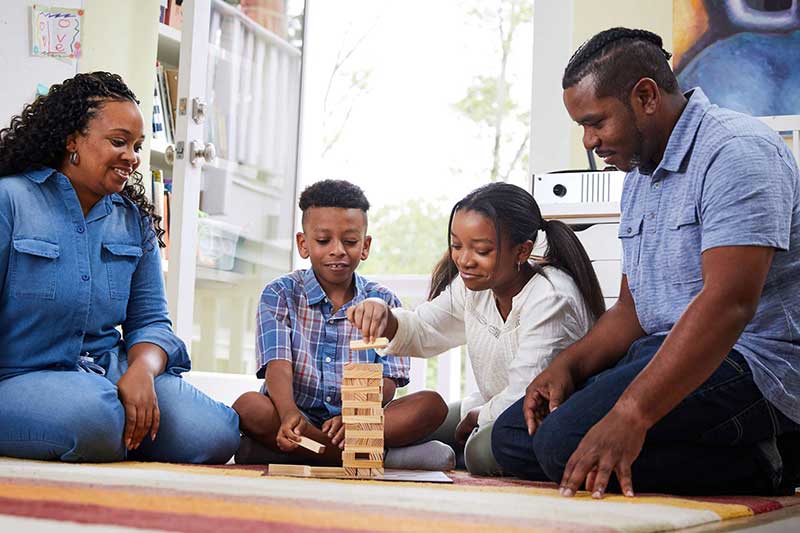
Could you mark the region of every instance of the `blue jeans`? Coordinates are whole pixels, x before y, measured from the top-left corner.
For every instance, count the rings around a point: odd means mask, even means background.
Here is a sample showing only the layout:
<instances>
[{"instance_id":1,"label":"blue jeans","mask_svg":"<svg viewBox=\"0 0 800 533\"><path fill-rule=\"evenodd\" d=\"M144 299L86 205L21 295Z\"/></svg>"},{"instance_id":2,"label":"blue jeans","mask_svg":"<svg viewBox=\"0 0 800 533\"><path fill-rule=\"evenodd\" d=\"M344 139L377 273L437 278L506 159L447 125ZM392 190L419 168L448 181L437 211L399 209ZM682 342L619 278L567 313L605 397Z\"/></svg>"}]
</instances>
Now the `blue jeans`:
<instances>
[{"instance_id":1,"label":"blue jeans","mask_svg":"<svg viewBox=\"0 0 800 533\"><path fill-rule=\"evenodd\" d=\"M632 466L634 489L641 492L700 493L773 493L786 490L786 486L797 482L800 426L781 413L765 399L753 381L749 366L738 352L732 351L714 373L698 388L648 431L642 451ZM533 437L528 435L522 411L522 400L515 403L496 420L492 436L493 453L499 464L508 471L522 478L560 482L567 462L587 432L609 412L627 387L651 360L664 340L664 336L648 336L637 340L616 366L591 378L554 412L547 416ZM781 440L791 439L792 445L781 448Z\"/></svg>"},{"instance_id":2,"label":"blue jeans","mask_svg":"<svg viewBox=\"0 0 800 533\"><path fill-rule=\"evenodd\" d=\"M106 376L72 370L43 370L19 375L0 381L0 455L21 458L75 462L103 462L127 460L193 463L225 463L236 451L239 444L238 416L231 408L208 397L176 375L164 373L155 378L155 390L160 411L160 427L154 442L147 435L137 450L126 451L123 441L125 411L119 399L116 384L127 368L127 357L109 353L96 362L106 371Z\"/></svg>"}]
</instances>

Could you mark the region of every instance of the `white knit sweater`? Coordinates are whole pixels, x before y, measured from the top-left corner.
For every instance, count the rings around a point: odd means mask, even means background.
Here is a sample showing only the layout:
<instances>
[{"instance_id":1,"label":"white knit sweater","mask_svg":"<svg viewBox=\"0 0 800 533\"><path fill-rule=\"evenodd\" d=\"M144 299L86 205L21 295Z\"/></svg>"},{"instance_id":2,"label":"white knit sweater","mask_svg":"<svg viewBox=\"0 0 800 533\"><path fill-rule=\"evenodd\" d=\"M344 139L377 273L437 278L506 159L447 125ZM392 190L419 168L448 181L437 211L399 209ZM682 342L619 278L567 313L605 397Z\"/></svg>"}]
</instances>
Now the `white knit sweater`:
<instances>
[{"instance_id":1,"label":"white knit sweater","mask_svg":"<svg viewBox=\"0 0 800 533\"><path fill-rule=\"evenodd\" d=\"M495 420L503 411L524 395L527 385L564 349L585 335L592 325L591 314L572 278L567 274L553 267L544 267L544 275L536 274L512 300L512 308L505 322L501 317L491 290L469 291L458 276L447 289L432 301L423 303L413 311L392 309L398 321L398 331L383 353L421 357L431 357L466 343L478 390L462 400L461 417L475 407L481 407L478 423L484 425Z\"/></svg>"}]
</instances>

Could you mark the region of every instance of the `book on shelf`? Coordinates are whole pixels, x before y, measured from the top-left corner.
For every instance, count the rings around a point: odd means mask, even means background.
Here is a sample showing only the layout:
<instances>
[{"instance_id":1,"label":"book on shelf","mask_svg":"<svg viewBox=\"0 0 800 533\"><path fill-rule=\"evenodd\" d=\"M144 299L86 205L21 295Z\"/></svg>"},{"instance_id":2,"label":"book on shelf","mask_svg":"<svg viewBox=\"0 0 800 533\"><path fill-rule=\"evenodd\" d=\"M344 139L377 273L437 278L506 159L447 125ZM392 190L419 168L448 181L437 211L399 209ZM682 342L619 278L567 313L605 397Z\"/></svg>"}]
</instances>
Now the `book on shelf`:
<instances>
[{"instance_id":1,"label":"book on shelf","mask_svg":"<svg viewBox=\"0 0 800 533\"><path fill-rule=\"evenodd\" d=\"M163 152L169 143L166 132L165 125L165 120L163 112L161 93L158 81L156 79L154 86L153 115L152 113L152 137L151 148Z\"/></svg>"},{"instance_id":2,"label":"book on shelf","mask_svg":"<svg viewBox=\"0 0 800 533\"><path fill-rule=\"evenodd\" d=\"M183 0L161 0L162 2L166 2L167 6L164 12L164 18L160 21L179 30L182 28L182 23L183 17L182 6Z\"/></svg>"},{"instance_id":3,"label":"book on shelf","mask_svg":"<svg viewBox=\"0 0 800 533\"><path fill-rule=\"evenodd\" d=\"M174 142L174 133L175 123L169 90L169 85L166 78L166 72L163 65L157 62L156 67L156 75L157 83L160 94L160 106L164 119L164 126L167 142L170 143Z\"/></svg>"},{"instance_id":4,"label":"book on shelf","mask_svg":"<svg viewBox=\"0 0 800 533\"><path fill-rule=\"evenodd\" d=\"M164 73L166 81L168 98L172 114L173 122L173 133L175 129L175 120L177 116L177 106L178 84L178 69L164 67Z\"/></svg>"},{"instance_id":5,"label":"book on shelf","mask_svg":"<svg viewBox=\"0 0 800 533\"><path fill-rule=\"evenodd\" d=\"M159 22L166 24L169 5L169 0L160 0L160 5Z\"/></svg>"}]
</instances>

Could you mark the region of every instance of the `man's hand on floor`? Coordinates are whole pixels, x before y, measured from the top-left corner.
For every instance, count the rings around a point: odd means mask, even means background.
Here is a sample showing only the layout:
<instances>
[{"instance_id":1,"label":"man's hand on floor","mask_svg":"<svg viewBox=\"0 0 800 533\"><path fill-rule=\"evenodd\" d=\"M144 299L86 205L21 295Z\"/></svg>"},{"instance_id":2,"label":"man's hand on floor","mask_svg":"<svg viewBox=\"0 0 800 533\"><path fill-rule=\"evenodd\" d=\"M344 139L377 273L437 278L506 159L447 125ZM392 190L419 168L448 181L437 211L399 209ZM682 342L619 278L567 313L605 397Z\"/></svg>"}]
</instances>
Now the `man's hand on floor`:
<instances>
[{"instance_id":1,"label":"man's hand on floor","mask_svg":"<svg viewBox=\"0 0 800 533\"><path fill-rule=\"evenodd\" d=\"M612 473L616 474L623 494L630 497L634 496L631 465L641 452L647 431L646 425L613 409L594 426L585 436L567 463L558 491L564 496L573 496L585 481L587 490L591 493L593 498L602 498L607 488Z\"/></svg>"}]
</instances>

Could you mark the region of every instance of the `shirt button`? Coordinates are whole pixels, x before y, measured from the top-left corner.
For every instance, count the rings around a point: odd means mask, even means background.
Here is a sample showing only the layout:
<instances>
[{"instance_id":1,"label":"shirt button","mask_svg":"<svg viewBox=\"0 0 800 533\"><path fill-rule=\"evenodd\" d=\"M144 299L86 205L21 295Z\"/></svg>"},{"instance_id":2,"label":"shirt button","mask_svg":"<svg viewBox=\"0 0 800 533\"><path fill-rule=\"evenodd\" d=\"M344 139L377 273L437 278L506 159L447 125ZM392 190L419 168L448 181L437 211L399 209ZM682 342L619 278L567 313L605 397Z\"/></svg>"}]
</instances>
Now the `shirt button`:
<instances>
[{"instance_id":1,"label":"shirt button","mask_svg":"<svg viewBox=\"0 0 800 533\"><path fill-rule=\"evenodd\" d=\"M327 402L330 402L331 401L331 397L329 396L327 396L326 399Z\"/></svg>"},{"instance_id":2,"label":"shirt button","mask_svg":"<svg viewBox=\"0 0 800 533\"><path fill-rule=\"evenodd\" d=\"M659 187L660 189L660 182L658 182L654 184L654 188L658 189Z\"/></svg>"},{"instance_id":3,"label":"shirt button","mask_svg":"<svg viewBox=\"0 0 800 533\"><path fill-rule=\"evenodd\" d=\"M631 227L627 227L626 229L626 233L630 234L631 232L632 234L632 229Z\"/></svg>"},{"instance_id":4,"label":"shirt button","mask_svg":"<svg viewBox=\"0 0 800 533\"><path fill-rule=\"evenodd\" d=\"M81 276L81 279L84 281L88 281L90 278L90 276L85 274Z\"/></svg>"},{"instance_id":5,"label":"shirt button","mask_svg":"<svg viewBox=\"0 0 800 533\"><path fill-rule=\"evenodd\" d=\"M81 226L77 226L76 229L76 231L80 234L84 233L85 229Z\"/></svg>"},{"instance_id":6,"label":"shirt button","mask_svg":"<svg viewBox=\"0 0 800 533\"><path fill-rule=\"evenodd\" d=\"M325 362L329 363L331 362L331 358L330 357L326 357L325 360Z\"/></svg>"}]
</instances>

